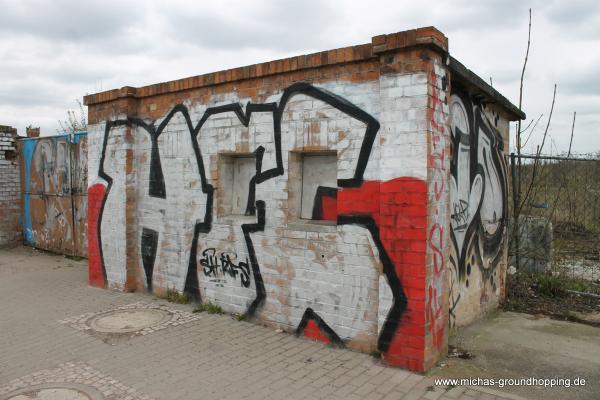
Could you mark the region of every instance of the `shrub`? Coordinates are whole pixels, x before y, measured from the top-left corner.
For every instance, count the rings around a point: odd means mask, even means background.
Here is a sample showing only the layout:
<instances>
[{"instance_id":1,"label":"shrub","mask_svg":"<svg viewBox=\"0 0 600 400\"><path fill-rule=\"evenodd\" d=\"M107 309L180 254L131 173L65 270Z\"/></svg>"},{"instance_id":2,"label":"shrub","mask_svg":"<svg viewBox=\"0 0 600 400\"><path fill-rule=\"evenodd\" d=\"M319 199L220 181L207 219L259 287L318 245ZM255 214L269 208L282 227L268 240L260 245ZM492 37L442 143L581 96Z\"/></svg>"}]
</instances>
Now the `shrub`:
<instances>
[{"instance_id":1,"label":"shrub","mask_svg":"<svg viewBox=\"0 0 600 400\"><path fill-rule=\"evenodd\" d=\"M562 297L565 292L565 284L564 279L558 276L547 275L545 274L541 274L537 276L537 291L542 295L549 297Z\"/></svg>"}]
</instances>

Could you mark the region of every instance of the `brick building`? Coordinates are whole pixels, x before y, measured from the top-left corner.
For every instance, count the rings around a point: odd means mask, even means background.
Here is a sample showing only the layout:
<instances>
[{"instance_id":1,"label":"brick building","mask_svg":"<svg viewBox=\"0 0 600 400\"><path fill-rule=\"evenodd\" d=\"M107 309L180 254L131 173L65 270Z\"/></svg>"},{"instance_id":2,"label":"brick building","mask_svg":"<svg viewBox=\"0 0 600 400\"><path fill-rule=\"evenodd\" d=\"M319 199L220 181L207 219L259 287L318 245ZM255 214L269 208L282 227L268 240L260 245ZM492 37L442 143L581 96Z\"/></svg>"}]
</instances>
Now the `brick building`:
<instances>
[{"instance_id":1,"label":"brick building","mask_svg":"<svg viewBox=\"0 0 600 400\"><path fill-rule=\"evenodd\" d=\"M0 125L0 234L0 247L17 245L22 238L20 221L21 213L21 197L20 186L19 159L17 149L17 130L11 127Z\"/></svg>"},{"instance_id":2,"label":"brick building","mask_svg":"<svg viewBox=\"0 0 600 400\"><path fill-rule=\"evenodd\" d=\"M448 39L433 27L373 37L370 43L238 68L139 88L125 87L84 97L89 108L88 143L89 276L91 284L125 290L180 291L198 301L219 304L225 311L243 314L259 322L319 340L369 352L378 351L389 364L425 371L447 350L448 326L465 324L497 305L503 296L506 266L507 180L505 152L508 148L509 122L525 116L521 111L448 54Z\"/></svg>"}]
</instances>

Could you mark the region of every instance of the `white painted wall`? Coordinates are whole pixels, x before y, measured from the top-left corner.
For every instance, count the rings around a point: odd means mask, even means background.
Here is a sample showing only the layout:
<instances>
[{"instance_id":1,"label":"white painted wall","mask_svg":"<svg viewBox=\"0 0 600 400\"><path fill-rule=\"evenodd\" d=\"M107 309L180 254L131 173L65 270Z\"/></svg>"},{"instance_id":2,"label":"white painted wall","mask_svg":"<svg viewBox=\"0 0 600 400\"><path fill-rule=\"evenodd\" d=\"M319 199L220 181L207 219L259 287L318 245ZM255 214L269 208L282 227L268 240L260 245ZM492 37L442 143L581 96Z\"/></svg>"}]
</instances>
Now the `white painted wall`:
<instances>
[{"instance_id":1,"label":"white painted wall","mask_svg":"<svg viewBox=\"0 0 600 400\"><path fill-rule=\"evenodd\" d=\"M305 223L301 226L288 215L288 166L290 152L307 146L336 151L338 156L335 172L337 179L351 178L356 167L365 130L365 124L315 98L300 94L291 98L283 112L281 131L284 174L256 185L256 199L266 202L266 226L264 231L251 234L266 290L266 300L258 316L263 320L293 331L297 327L307 307L312 308L343 339L375 339L392 303L391 292L382 273L378 252L368 231L360 226L327 226ZM142 128L136 128L134 152L136 171L134 176L137 193L137 222L140 230L145 227L160 232L154 272L154 287L183 290L190 253L194 224L203 220L207 199L202 190L190 135L183 116L179 112L168 123L158 140L161 163L166 185L167 199L159 199L148 196L151 142ZM229 255L235 263L247 262L249 255L240 224L256 222L256 217L218 215L217 198L225 191L211 177L218 171L217 154L222 153L249 153L262 145L265 149L262 170L276 166L273 138L273 114L268 112L253 113L248 128L231 112L211 116L199 132L197 138L209 182L216 187L212 230L207 234L200 234L197 251L198 277L202 299L220 305L225 311L243 313L255 296L255 280L251 276L249 287L243 287L239 276L206 276L200 263L204 251L213 248ZM426 74L383 75L379 80L363 83L334 81L317 86L344 98L375 117L381 126L365 171L364 180L388 180L403 176L427 179L427 128L426 115L428 91ZM105 171L115 179L105 205L101 228L104 259L110 287L122 287L125 280L125 194L124 153L127 148L122 135L123 127L110 132L106 154ZM89 186L97 181L98 160L105 124L89 126ZM194 126L201 118L208 107L233 103L247 104L250 99L239 98L233 93L213 96L207 104L186 103ZM279 102L282 93L270 95L266 102ZM145 274L140 256L140 274Z\"/></svg>"}]
</instances>

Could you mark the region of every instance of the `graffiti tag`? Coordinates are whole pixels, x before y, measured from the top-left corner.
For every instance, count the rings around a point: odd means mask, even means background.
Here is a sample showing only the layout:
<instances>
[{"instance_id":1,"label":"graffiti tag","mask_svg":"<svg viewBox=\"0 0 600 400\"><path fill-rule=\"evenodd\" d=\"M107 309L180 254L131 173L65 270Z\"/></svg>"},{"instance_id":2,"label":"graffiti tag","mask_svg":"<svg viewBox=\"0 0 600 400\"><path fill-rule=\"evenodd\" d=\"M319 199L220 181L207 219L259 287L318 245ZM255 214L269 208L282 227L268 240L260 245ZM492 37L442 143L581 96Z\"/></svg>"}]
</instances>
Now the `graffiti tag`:
<instances>
[{"instance_id":1,"label":"graffiti tag","mask_svg":"<svg viewBox=\"0 0 600 400\"><path fill-rule=\"evenodd\" d=\"M469 204L466 200L459 199L459 201L453 205L453 212L451 217L453 224L453 229L458 230L462 229L466 229L469 221Z\"/></svg>"},{"instance_id":2,"label":"graffiti tag","mask_svg":"<svg viewBox=\"0 0 600 400\"><path fill-rule=\"evenodd\" d=\"M232 255L222 252L221 252L219 256L214 248L207 248L202 253L202 257L199 264L203 267L204 275L208 277L212 277L216 278L229 276L235 279L239 276L241 281L241 285L246 288L250 286L250 269L248 259L245 262L241 261L236 264L234 260L238 257L234 252Z\"/></svg>"}]
</instances>

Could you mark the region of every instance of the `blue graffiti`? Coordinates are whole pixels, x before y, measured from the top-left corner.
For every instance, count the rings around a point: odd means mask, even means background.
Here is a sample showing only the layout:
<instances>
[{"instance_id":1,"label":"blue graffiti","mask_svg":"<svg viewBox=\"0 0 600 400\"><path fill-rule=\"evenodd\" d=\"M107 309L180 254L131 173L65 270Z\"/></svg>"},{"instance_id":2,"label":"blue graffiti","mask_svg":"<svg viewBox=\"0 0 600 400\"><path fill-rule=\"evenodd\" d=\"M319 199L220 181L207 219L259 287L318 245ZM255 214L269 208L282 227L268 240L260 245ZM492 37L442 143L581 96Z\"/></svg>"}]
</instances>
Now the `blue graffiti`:
<instances>
[{"instance_id":1,"label":"blue graffiti","mask_svg":"<svg viewBox=\"0 0 600 400\"><path fill-rule=\"evenodd\" d=\"M25 174L24 181L25 186L24 191L24 204L23 227L24 239L26 243L31 244L34 242L30 209L30 199L31 165L33 154L39 140L31 139L25 139L22 141L23 145L24 173Z\"/></svg>"},{"instance_id":2,"label":"blue graffiti","mask_svg":"<svg viewBox=\"0 0 600 400\"><path fill-rule=\"evenodd\" d=\"M32 225L31 210L31 176L32 160L38 144L42 138L27 138L21 140L22 144L22 155L24 163L24 182L23 205L23 217L22 221L24 240L26 244L34 245L34 234ZM78 144L82 137L87 137L87 131L81 131L71 135L67 134L52 136L50 140L65 139L69 143Z\"/></svg>"},{"instance_id":3,"label":"blue graffiti","mask_svg":"<svg viewBox=\"0 0 600 400\"><path fill-rule=\"evenodd\" d=\"M75 132L72 136L72 143L77 144L78 144L81 137L87 137L87 133L86 131L83 131L79 132Z\"/></svg>"}]
</instances>

